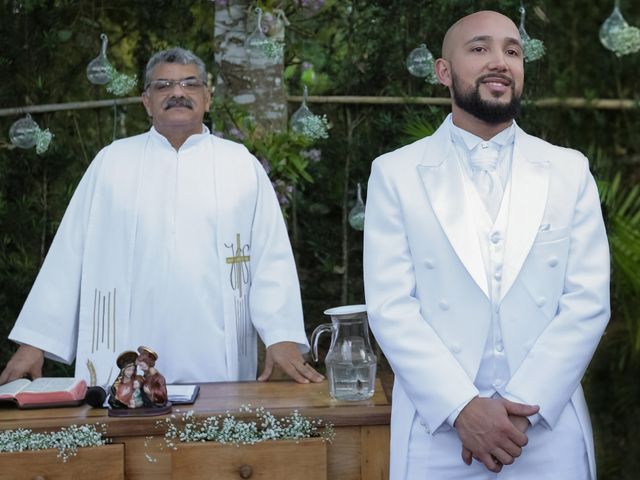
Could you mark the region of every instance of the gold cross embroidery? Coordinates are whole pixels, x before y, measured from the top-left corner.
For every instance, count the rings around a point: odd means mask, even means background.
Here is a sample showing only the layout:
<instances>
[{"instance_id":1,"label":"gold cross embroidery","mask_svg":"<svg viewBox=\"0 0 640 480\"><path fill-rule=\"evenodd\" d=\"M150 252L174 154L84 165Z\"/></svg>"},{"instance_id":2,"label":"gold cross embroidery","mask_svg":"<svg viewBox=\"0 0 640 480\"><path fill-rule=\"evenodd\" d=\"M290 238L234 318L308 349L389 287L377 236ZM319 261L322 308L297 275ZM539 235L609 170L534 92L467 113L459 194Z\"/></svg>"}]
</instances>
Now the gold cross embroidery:
<instances>
[{"instance_id":1,"label":"gold cross embroidery","mask_svg":"<svg viewBox=\"0 0 640 480\"><path fill-rule=\"evenodd\" d=\"M239 288L239 296L242 297L242 283L248 279L248 272L243 271L247 268L246 264L250 259L250 255L243 255L245 249L241 246L240 237L239 232L236 237L236 250L235 248L234 256L226 258L226 263L231 265L232 286L234 289ZM236 286L233 286L234 282Z\"/></svg>"}]
</instances>

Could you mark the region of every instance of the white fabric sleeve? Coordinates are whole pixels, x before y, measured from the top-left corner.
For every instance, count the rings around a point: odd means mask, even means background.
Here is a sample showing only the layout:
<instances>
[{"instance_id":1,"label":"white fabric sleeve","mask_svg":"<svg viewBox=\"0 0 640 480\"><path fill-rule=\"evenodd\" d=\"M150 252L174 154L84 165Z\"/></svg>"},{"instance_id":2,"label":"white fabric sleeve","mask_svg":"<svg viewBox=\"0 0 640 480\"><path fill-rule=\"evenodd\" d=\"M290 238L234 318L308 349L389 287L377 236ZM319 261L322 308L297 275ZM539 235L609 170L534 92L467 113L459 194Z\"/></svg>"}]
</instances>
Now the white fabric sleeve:
<instances>
[{"instance_id":1,"label":"white fabric sleeve","mask_svg":"<svg viewBox=\"0 0 640 480\"><path fill-rule=\"evenodd\" d=\"M250 305L251 319L260 336L267 347L277 342L288 341L297 343L302 353L308 352L309 348L304 326L299 283L293 254L283 216L272 184L261 164L254 157L253 162L257 175L258 193L251 238L251 276Z\"/></svg>"}]
</instances>

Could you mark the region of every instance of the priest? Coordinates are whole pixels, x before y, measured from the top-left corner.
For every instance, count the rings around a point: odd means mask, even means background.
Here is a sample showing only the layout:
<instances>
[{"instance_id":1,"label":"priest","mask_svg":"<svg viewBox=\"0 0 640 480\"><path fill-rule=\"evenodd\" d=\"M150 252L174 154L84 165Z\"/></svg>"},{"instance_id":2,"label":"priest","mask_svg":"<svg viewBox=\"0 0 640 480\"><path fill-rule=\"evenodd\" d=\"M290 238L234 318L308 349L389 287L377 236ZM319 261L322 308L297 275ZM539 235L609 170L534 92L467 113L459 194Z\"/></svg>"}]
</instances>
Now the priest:
<instances>
[{"instance_id":1,"label":"priest","mask_svg":"<svg viewBox=\"0 0 640 480\"><path fill-rule=\"evenodd\" d=\"M0 376L0 384L23 376L40 377L44 357L68 363L76 359L76 375L95 385L108 385L116 378L116 358L123 351L149 344L159 355L158 367L169 383L255 380L257 371L257 334L267 346L265 368L257 380L267 380L276 365L299 383L319 382L324 378L305 362L302 355L308 350L295 265L283 218L272 186L261 164L241 145L212 136L202 120L211 103L204 62L188 50L174 48L155 54L147 63L142 101L153 125L147 133L115 141L100 151L77 187L35 283L8 338L20 345Z\"/></svg>"}]
</instances>

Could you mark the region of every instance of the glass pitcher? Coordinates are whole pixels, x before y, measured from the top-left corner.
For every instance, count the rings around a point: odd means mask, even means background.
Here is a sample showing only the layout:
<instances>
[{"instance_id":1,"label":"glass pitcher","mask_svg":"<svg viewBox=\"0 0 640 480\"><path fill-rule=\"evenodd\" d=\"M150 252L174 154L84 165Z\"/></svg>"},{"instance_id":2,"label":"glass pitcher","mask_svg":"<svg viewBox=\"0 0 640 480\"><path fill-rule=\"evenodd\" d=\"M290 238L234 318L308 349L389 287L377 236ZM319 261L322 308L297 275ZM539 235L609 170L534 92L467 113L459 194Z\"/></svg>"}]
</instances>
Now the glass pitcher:
<instances>
[{"instance_id":1,"label":"glass pitcher","mask_svg":"<svg viewBox=\"0 0 640 480\"><path fill-rule=\"evenodd\" d=\"M318 362L318 338L325 332L331 332L331 345L325 359L331 397L340 400L364 400L372 397L374 393L376 369L376 357L373 351L369 340L368 325L365 305L350 305L325 310L325 314L330 316L332 324L320 324L312 333L313 359Z\"/></svg>"}]
</instances>

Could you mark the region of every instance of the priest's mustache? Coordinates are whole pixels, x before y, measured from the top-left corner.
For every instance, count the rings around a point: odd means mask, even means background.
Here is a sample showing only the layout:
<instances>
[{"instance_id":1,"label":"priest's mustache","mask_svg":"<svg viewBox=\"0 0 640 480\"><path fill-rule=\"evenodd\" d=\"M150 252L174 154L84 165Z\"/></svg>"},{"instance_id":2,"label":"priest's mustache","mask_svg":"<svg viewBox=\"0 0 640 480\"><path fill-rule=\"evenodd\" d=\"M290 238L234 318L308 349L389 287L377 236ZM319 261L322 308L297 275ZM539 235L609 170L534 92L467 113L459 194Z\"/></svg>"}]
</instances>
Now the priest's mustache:
<instances>
[{"instance_id":1,"label":"priest's mustache","mask_svg":"<svg viewBox=\"0 0 640 480\"><path fill-rule=\"evenodd\" d=\"M185 107L193 110L193 104L188 98L184 97L170 97L166 102L164 106L165 111L174 107Z\"/></svg>"}]
</instances>

